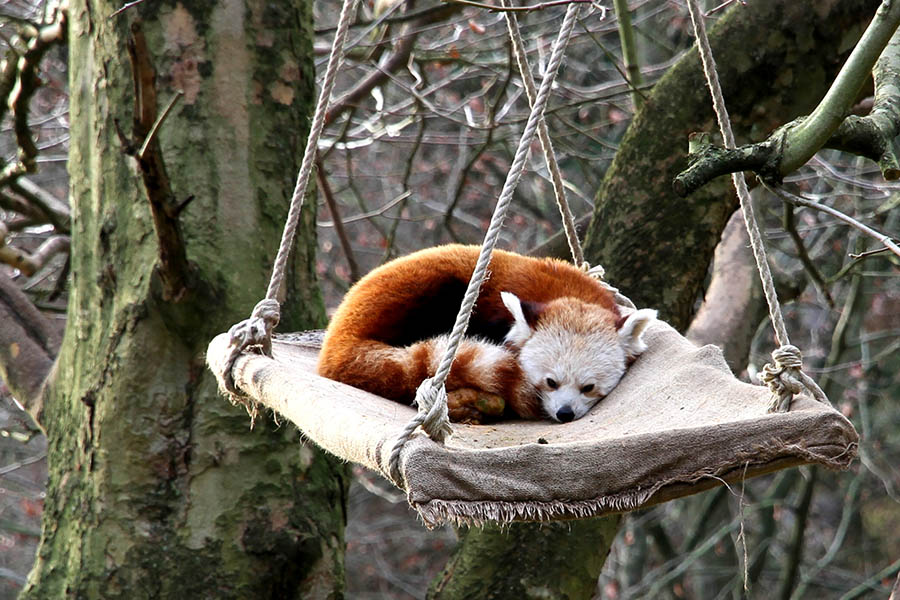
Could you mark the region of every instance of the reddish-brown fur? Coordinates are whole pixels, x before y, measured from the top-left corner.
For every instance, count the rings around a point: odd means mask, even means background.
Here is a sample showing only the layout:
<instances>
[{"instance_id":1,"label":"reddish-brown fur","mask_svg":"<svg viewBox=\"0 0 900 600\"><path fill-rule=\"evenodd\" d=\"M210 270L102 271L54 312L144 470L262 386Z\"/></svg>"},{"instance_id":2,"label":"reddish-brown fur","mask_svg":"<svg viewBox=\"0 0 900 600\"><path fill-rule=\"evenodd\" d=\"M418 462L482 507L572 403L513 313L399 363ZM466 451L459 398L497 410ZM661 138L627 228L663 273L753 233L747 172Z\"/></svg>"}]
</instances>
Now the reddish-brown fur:
<instances>
[{"instance_id":1,"label":"reddish-brown fur","mask_svg":"<svg viewBox=\"0 0 900 600\"><path fill-rule=\"evenodd\" d=\"M463 293L476 263L479 249L471 246L447 245L414 253L386 264L374 270L353 286L332 318L319 356L319 374L392 399L411 402L421 381L433 374L444 345L433 338L449 332L455 319ZM619 312L611 294L595 280L570 264L554 259L536 259L498 250L493 253L488 280L483 285L467 334L490 342L467 338L461 346L446 383L453 404L453 391L474 389L503 396L512 412L521 417L532 418L540 416L541 410L532 390L525 386L514 351L498 349L514 320L501 300L500 291L508 291L528 302L548 303L556 299L570 297L599 306L608 311L613 325L619 320Z\"/></svg>"}]
</instances>

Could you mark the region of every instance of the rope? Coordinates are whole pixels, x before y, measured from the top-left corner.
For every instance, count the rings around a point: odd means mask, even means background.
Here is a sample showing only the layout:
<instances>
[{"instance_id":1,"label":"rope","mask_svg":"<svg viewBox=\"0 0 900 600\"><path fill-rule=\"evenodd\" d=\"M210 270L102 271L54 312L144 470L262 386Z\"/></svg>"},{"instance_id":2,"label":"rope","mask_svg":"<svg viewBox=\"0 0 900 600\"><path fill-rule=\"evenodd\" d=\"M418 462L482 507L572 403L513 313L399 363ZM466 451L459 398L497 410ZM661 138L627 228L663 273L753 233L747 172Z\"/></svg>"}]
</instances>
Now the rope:
<instances>
[{"instance_id":1,"label":"rope","mask_svg":"<svg viewBox=\"0 0 900 600\"><path fill-rule=\"evenodd\" d=\"M477 262L466 291L445 352L434 376L424 381L417 391L418 413L406 426L392 449L389 459L389 474L397 486L403 488L399 462L401 450L419 426L435 441L442 442L451 431L447 414L445 383L459 346L467 329L470 316L486 276L493 249L498 239L506 213L525 165L531 144L549 98L551 89L580 8L579 4L570 4L568 8L560 31L551 49L551 55L539 90L493 213Z\"/></svg>"},{"instance_id":2,"label":"rope","mask_svg":"<svg viewBox=\"0 0 900 600\"><path fill-rule=\"evenodd\" d=\"M264 354L271 356L271 333L280 320L280 304L278 300L290 252L293 245L308 183L314 165L318 141L324 126L326 113L341 61L348 30L359 0L345 0L341 11L326 70L311 125L301 165L291 199L290 207L265 298L254 307L250 318L234 325L229 331L230 338L228 360L222 365L225 387L232 400L244 404L250 412L251 408L234 383L232 369L236 360L244 350L252 346L260 346ZM255 409L251 410L251 417L255 417Z\"/></svg>"},{"instance_id":3,"label":"rope","mask_svg":"<svg viewBox=\"0 0 900 600\"><path fill-rule=\"evenodd\" d=\"M538 134L547 165L555 195L556 201L562 217L563 227L575 265L583 265L585 261L582 247L578 238L574 220L565 191L561 171L551 141L546 120L542 117L538 125ZM534 105L537 92L530 66L525 52L524 45L516 16L513 11L504 11L505 18L514 56L523 81L529 105ZM510 6L509 0L501 0L501 6Z\"/></svg>"},{"instance_id":4,"label":"rope","mask_svg":"<svg viewBox=\"0 0 900 600\"><path fill-rule=\"evenodd\" d=\"M573 262L613 294L617 303L635 309L634 303L617 289L603 279L605 272L601 266L592 266L585 260L582 246L578 238L573 214L566 195L561 172L550 137L546 120L542 117L538 125L538 134L545 157L559 211L561 215L565 235L573 258ZM529 104L534 106L536 93L535 83L527 57L517 19L513 11L505 11L504 13L514 55L522 78ZM501 0L501 5L510 6L509 0Z\"/></svg>"},{"instance_id":5,"label":"rope","mask_svg":"<svg viewBox=\"0 0 900 600\"><path fill-rule=\"evenodd\" d=\"M739 171L731 174L736 189L742 213L766 299L777 342L781 346L771 354L776 365L765 364L762 378L777 397L770 407L770 411L784 412L789 410L793 395L801 391L802 383L818 401L831 404L815 382L801 371L802 357L799 349L791 345L766 256L764 242L760 233L755 213L743 172ZM693 25L703 68L712 97L714 110L726 148L732 149L737 147L718 77L703 18L696 0L687 0L688 7Z\"/></svg>"}]
</instances>

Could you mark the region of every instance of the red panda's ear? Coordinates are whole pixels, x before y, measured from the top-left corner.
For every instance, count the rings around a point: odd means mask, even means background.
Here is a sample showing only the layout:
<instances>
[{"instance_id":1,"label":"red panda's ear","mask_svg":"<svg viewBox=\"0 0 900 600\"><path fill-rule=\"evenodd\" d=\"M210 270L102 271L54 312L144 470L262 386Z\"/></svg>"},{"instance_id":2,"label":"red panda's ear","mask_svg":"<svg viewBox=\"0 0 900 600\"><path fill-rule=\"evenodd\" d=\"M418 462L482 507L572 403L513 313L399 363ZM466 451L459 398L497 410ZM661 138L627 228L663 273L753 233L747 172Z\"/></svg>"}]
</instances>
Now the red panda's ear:
<instances>
[{"instance_id":1,"label":"red panda's ear","mask_svg":"<svg viewBox=\"0 0 900 600\"><path fill-rule=\"evenodd\" d=\"M619 319L616 324L618 331L619 340L628 358L634 358L640 355L648 347L643 339L643 334L648 326L657 316L657 311L650 309L641 309L633 312L626 316Z\"/></svg>"},{"instance_id":2,"label":"red panda's ear","mask_svg":"<svg viewBox=\"0 0 900 600\"><path fill-rule=\"evenodd\" d=\"M521 308L526 321L531 328L535 327L540 316L544 311L546 307L546 304L538 302L524 300L526 301L520 301Z\"/></svg>"},{"instance_id":3,"label":"red panda's ear","mask_svg":"<svg viewBox=\"0 0 900 600\"><path fill-rule=\"evenodd\" d=\"M504 341L520 347L532 335L534 326L544 306L543 304L521 300L513 293L512 292L501 292L501 300L513 317L513 324Z\"/></svg>"}]
</instances>

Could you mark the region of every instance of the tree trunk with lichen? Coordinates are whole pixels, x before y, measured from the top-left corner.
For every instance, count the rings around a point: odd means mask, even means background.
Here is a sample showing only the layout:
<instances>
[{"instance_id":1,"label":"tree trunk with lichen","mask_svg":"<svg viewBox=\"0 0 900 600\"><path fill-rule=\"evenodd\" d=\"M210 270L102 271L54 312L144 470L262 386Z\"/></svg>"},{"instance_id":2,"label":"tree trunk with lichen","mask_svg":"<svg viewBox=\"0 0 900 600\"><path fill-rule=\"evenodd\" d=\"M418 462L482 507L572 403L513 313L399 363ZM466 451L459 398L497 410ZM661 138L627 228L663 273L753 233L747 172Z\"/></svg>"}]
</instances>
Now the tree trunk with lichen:
<instances>
[{"instance_id":1,"label":"tree trunk with lichen","mask_svg":"<svg viewBox=\"0 0 900 600\"><path fill-rule=\"evenodd\" d=\"M209 338L246 316L264 292L306 136L314 86L310 3L303 1L270 3L254 0L143 3L111 17L121 3L75 0L70 5L72 271L67 327L55 369L35 410L48 435L49 479L38 558L21 598L339 598L343 585L344 465L303 444L295 430L260 419L251 433L246 413L222 400L202 357ZM159 245L142 180L115 131L132 129L135 91L125 42L139 18L158 75L156 85L162 107L180 90L183 95L157 133L173 195L179 201L194 197L178 217L191 272L187 291L180 299L164 300L157 269ZM313 215L307 211L291 268L281 323L291 329L323 325L324 311L315 285Z\"/></svg>"},{"instance_id":2,"label":"tree trunk with lichen","mask_svg":"<svg viewBox=\"0 0 900 600\"><path fill-rule=\"evenodd\" d=\"M602 185L585 244L586 259L605 267L607 278L638 305L658 308L662 317L682 332L688 326L719 237L737 203L728 177L720 178L686 198L677 197L671 185L675 176L686 167L688 135L693 131L715 131L710 99L696 51L689 52L657 84L629 128ZM878 6L877 0L806 2L775 0L746 7L736 4L711 31L711 43L739 144L762 139L775 127L811 110L822 96ZM599 531L614 532L620 517L612 517L567 523L564 528L514 524L502 532L487 528L466 533L444 572L433 583L431 597L443 600L502 598L590 598L594 590L560 578L559 571L547 566L553 553L565 555L568 569L574 573L599 572L615 534L608 533L587 552L569 552L571 540L590 539ZM532 564L537 572L525 573L523 564Z\"/></svg>"}]
</instances>

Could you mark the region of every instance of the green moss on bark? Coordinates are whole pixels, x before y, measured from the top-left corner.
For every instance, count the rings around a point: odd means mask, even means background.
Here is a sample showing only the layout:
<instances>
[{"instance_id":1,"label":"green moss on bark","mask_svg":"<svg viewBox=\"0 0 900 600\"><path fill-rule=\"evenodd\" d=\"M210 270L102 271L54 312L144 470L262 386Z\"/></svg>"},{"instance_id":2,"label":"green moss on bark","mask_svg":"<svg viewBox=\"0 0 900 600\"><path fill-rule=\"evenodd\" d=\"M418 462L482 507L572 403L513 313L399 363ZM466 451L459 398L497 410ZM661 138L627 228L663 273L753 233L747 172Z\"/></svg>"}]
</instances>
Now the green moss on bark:
<instances>
[{"instance_id":1,"label":"green moss on bark","mask_svg":"<svg viewBox=\"0 0 900 600\"><path fill-rule=\"evenodd\" d=\"M142 5L140 11L158 75L158 92L162 106L179 89L186 94L164 124L159 137L176 197L196 197L181 220L189 258L196 267L198 287L188 300L174 307L160 301L155 291L156 240L142 183L115 135L115 122L130 130L134 96L125 46L129 17L109 18L112 5L83 0L70 4L71 120L72 280L67 329L45 408L50 472L41 546L23 598L268 598L339 597L342 592L345 465L303 445L295 429L260 421L252 432L245 412L221 399L201 357L209 338L246 316L265 290L305 139L313 88L309 3L299 0L274 7L262 1ZM291 328L320 326L325 317L314 279L312 213L306 211L282 320ZM260 81L279 82L276 94L259 93ZM280 28L266 27L275 18L282 19Z\"/></svg>"},{"instance_id":2,"label":"green moss on bark","mask_svg":"<svg viewBox=\"0 0 900 600\"><path fill-rule=\"evenodd\" d=\"M533 523L519 523L504 527L493 525L466 530L461 536L460 545L442 573L432 583L428 596L429 600L467 599L472 600L504 600L513 598L526 600L574 600L591 598L607 554L615 537L620 515L575 522Z\"/></svg>"}]
</instances>

